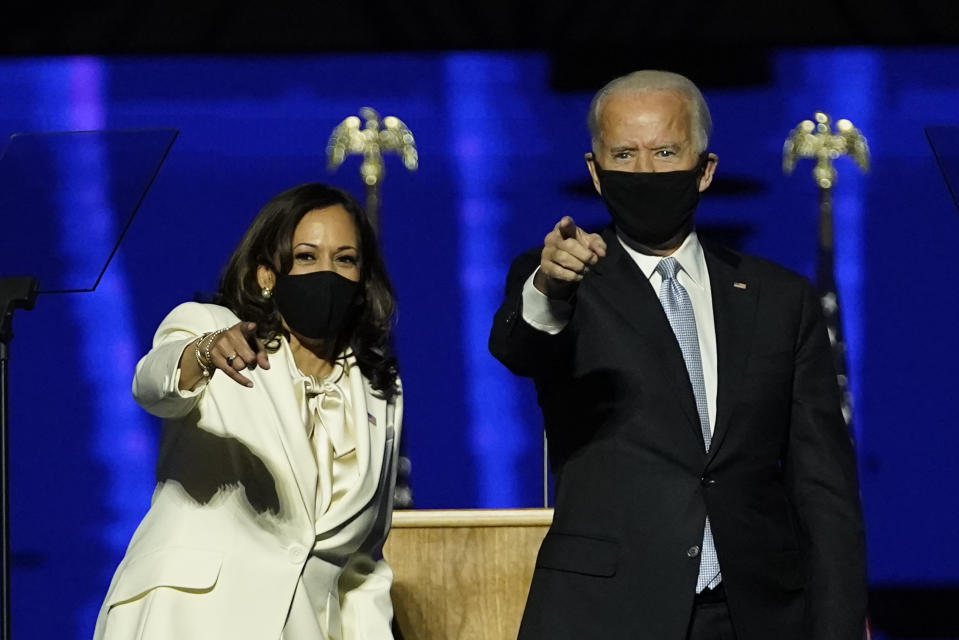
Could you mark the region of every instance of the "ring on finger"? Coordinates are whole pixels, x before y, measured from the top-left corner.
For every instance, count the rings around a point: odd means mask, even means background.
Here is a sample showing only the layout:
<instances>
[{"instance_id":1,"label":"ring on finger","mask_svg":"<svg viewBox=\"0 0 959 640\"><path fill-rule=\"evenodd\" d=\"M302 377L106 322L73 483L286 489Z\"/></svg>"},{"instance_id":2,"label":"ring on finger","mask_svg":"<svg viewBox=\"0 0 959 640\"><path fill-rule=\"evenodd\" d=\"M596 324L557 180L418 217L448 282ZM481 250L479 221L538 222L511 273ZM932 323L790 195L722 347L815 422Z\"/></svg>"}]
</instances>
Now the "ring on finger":
<instances>
[{"instance_id":1,"label":"ring on finger","mask_svg":"<svg viewBox=\"0 0 959 640\"><path fill-rule=\"evenodd\" d=\"M234 352L233 354L225 358L227 364L231 366L232 366L233 361L237 356L238 355Z\"/></svg>"}]
</instances>

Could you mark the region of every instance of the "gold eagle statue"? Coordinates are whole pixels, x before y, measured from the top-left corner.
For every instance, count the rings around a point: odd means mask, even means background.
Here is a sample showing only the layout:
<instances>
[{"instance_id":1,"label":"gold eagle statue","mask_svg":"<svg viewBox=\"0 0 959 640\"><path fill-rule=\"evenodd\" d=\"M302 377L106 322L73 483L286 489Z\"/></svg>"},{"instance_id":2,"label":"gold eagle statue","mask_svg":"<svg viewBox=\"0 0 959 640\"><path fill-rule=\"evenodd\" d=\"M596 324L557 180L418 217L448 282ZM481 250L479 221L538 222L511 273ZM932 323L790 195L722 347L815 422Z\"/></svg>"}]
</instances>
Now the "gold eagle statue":
<instances>
[{"instance_id":1,"label":"gold eagle statue","mask_svg":"<svg viewBox=\"0 0 959 640\"><path fill-rule=\"evenodd\" d=\"M867 141L861 132L847 119L841 119L836 122L837 132L832 133L830 117L822 111L816 111L815 122L811 120L804 120L795 127L785 141L783 151L783 169L787 174L793 171L797 158L815 158L816 162L813 172L817 185L823 189L829 189L835 184L836 172L832 164L835 159L842 155L850 155L864 172L869 170L870 156Z\"/></svg>"},{"instance_id":2,"label":"gold eagle statue","mask_svg":"<svg viewBox=\"0 0 959 640\"><path fill-rule=\"evenodd\" d=\"M404 122L394 116L387 116L381 119L378 113L370 107L364 107L359 111L366 125L356 116L349 116L334 128L327 145L328 166L331 171L337 169L348 155L358 154L363 156L363 162L360 169L361 177L368 188L377 185L384 174L384 167L382 157L383 152L392 151L399 153L406 168L415 171L419 162L413 134Z\"/></svg>"}]
</instances>

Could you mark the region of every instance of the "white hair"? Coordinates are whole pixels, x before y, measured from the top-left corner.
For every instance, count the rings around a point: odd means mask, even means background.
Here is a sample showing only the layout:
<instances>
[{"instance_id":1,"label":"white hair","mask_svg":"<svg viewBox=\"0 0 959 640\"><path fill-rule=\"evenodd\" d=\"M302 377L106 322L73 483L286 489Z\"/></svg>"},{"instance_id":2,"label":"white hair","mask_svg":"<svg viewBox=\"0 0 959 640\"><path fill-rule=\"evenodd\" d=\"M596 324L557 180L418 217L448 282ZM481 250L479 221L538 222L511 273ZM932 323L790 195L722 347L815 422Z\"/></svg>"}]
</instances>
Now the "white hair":
<instances>
[{"instance_id":1,"label":"white hair","mask_svg":"<svg viewBox=\"0 0 959 640\"><path fill-rule=\"evenodd\" d=\"M600 118L604 102L609 95L616 93L639 94L660 91L676 91L686 98L691 114L691 135L699 153L706 151L712 130L712 121L708 107L701 93L694 83L684 76L672 72L653 70L640 70L612 80L597 92L590 103L587 119L587 124L594 150L596 149L601 137Z\"/></svg>"}]
</instances>

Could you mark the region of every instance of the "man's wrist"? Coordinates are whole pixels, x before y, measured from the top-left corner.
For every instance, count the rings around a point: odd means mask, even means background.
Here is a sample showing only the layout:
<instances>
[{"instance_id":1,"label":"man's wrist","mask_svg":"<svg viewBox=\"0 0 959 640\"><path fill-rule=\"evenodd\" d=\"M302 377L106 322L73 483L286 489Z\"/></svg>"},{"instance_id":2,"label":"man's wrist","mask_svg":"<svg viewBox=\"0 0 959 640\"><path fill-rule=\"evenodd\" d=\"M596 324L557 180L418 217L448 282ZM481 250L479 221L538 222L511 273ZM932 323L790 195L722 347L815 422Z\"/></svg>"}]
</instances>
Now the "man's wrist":
<instances>
[{"instance_id":1,"label":"man's wrist","mask_svg":"<svg viewBox=\"0 0 959 640\"><path fill-rule=\"evenodd\" d=\"M561 301L572 303L578 283L571 282L567 283L550 278L539 268L535 273L533 279L533 286L541 293L545 295L552 300Z\"/></svg>"},{"instance_id":2,"label":"man's wrist","mask_svg":"<svg viewBox=\"0 0 959 640\"><path fill-rule=\"evenodd\" d=\"M535 286L536 275L541 272L537 271L529 277L524 285L522 295L522 319L535 329L554 335L562 331L568 323L572 312L572 306L567 300L550 298Z\"/></svg>"}]
</instances>

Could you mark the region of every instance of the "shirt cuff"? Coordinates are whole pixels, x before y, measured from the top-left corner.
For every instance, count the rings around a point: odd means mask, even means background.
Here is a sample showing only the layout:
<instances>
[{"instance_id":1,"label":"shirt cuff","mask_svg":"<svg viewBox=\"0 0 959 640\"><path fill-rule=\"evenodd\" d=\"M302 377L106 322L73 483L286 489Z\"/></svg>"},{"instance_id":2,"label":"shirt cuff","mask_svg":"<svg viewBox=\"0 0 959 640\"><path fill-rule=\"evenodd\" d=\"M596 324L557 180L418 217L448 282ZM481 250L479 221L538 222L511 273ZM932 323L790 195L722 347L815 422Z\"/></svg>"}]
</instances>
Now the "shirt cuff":
<instances>
[{"instance_id":1,"label":"shirt cuff","mask_svg":"<svg viewBox=\"0 0 959 640\"><path fill-rule=\"evenodd\" d=\"M538 267L524 284L522 295L522 317L525 322L537 330L553 335L560 333L567 326L572 310L572 306L568 301L551 299L537 289L533 283L535 276L539 269Z\"/></svg>"}]
</instances>

